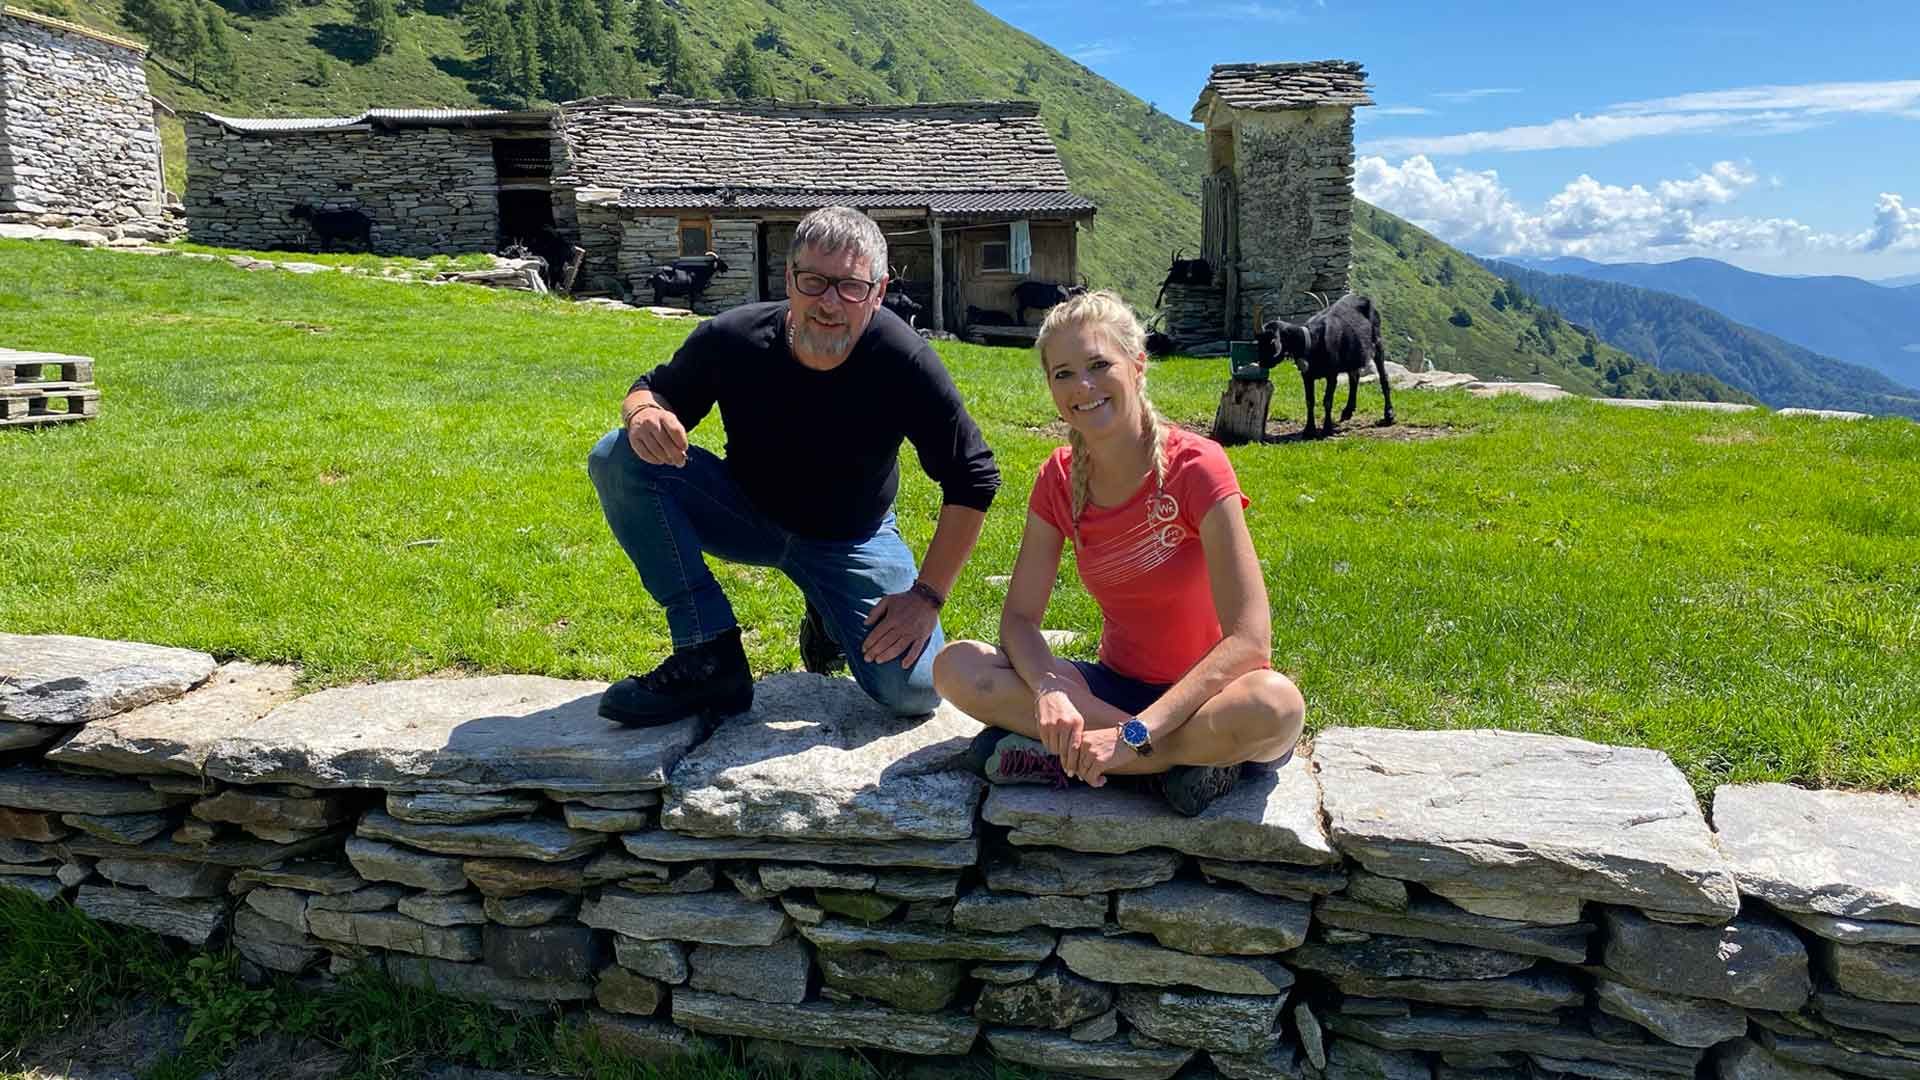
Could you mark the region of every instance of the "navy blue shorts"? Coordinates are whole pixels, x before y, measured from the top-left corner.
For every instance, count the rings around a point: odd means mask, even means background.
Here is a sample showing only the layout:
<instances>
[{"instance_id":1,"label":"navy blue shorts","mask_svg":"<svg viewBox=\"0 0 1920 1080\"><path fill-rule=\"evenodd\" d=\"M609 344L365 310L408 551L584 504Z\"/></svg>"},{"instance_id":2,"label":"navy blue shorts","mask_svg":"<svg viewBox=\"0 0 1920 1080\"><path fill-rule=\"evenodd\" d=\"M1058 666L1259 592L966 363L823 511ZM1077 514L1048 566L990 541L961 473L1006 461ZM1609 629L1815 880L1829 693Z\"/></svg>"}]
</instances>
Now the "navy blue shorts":
<instances>
[{"instance_id":1,"label":"navy blue shorts","mask_svg":"<svg viewBox=\"0 0 1920 1080\"><path fill-rule=\"evenodd\" d=\"M1071 664L1081 673L1095 697L1132 715L1137 714L1148 707L1168 690L1172 684L1155 684L1141 681L1120 674L1098 662L1070 660Z\"/></svg>"},{"instance_id":2,"label":"navy blue shorts","mask_svg":"<svg viewBox=\"0 0 1920 1080\"><path fill-rule=\"evenodd\" d=\"M1119 674L1097 662L1070 660L1071 664L1081 673L1095 697L1132 715L1136 715L1157 700L1170 688L1172 684L1155 684L1141 681ZM1287 764L1294 755L1291 748L1274 762L1247 764L1252 769L1275 770Z\"/></svg>"}]
</instances>

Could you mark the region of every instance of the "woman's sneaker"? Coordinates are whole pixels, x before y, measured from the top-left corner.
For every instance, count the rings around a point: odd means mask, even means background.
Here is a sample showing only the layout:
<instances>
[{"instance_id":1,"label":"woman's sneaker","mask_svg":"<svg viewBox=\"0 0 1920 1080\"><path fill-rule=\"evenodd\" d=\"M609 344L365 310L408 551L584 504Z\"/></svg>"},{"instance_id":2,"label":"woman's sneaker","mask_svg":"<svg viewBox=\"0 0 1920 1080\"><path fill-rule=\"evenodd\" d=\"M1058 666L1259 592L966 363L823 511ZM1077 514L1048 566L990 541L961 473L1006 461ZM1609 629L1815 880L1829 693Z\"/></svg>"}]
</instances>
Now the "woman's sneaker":
<instances>
[{"instance_id":1,"label":"woman's sneaker","mask_svg":"<svg viewBox=\"0 0 1920 1080\"><path fill-rule=\"evenodd\" d=\"M1164 797L1171 807L1185 816L1196 816L1204 811L1211 803L1232 790L1240 777L1241 766L1184 766L1175 766L1162 775L1159 786Z\"/></svg>"},{"instance_id":2,"label":"woman's sneaker","mask_svg":"<svg viewBox=\"0 0 1920 1080\"><path fill-rule=\"evenodd\" d=\"M1049 752L1037 740L1001 729L988 728L974 738L969 749L969 760L976 772L992 784L1027 783L1045 783L1057 789L1068 787L1069 780L1057 756Z\"/></svg>"}]
</instances>

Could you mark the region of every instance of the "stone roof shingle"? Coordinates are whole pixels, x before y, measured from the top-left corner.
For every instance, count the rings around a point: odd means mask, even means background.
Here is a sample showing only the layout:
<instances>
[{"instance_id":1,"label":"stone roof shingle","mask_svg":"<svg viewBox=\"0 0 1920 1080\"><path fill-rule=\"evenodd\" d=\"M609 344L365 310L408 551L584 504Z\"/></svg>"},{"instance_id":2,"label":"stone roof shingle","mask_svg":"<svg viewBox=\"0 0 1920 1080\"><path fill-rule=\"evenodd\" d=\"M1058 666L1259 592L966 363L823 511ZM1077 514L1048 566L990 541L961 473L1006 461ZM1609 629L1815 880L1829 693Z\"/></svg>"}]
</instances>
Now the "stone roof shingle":
<instances>
[{"instance_id":1,"label":"stone roof shingle","mask_svg":"<svg viewBox=\"0 0 1920 1080\"><path fill-rule=\"evenodd\" d=\"M1232 108L1262 111L1312 108L1328 106L1366 106L1374 103L1368 93L1365 68L1358 62L1339 60L1291 63L1248 63L1215 65L1193 111L1192 120L1202 122L1212 98Z\"/></svg>"},{"instance_id":2,"label":"stone roof shingle","mask_svg":"<svg viewBox=\"0 0 1920 1080\"><path fill-rule=\"evenodd\" d=\"M1068 178L1036 105L1023 102L976 102L878 106L805 103L590 99L562 105L559 124L572 158L570 175L556 179L581 185L639 191L722 189L851 192L944 192L1069 191Z\"/></svg>"}]
</instances>

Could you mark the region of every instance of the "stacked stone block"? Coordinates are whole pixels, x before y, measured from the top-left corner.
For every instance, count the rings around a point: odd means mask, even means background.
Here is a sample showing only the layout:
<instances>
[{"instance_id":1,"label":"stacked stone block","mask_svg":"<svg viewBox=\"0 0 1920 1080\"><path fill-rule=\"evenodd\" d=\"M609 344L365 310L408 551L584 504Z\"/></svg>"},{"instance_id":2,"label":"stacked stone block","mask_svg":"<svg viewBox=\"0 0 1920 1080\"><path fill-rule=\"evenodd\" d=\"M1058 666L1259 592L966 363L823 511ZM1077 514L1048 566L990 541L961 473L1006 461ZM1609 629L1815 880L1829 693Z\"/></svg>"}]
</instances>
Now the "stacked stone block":
<instances>
[{"instance_id":1,"label":"stacked stone block","mask_svg":"<svg viewBox=\"0 0 1920 1080\"><path fill-rule=\"evenodd\" d=\"M27 11L0 9L0 221L59 227L78 226L141 239L168 239L174 232L162 209L161 147L142 61L144 50L137 44Z\"/></svg>"},{"instance_id":2,"label":"stacked stone block","mask_svg":"<svg viewBox=\"0 0 1920 1080\"><path fill-rule=\"evenodd\" d=\"M242 132L204 114L185 114L188 166L185 205L190 238L200 243L255 249L306 249L310 243L306 224L288 213L301 203L319 210L358 210L371 219L374 252L415 257L496 250L500 224L491 131L484 128L431 127L388 129L370 125L302 131Z\"/></svg>"},{"instance_id":3,"label":"stacked stone block","mask_svg":"<svg viewBox=\"0 0 1920 1080\"><path fill-rule=\"evenodd\" d=\"M1310 292L1332 300L1347 292L1350 271L1354 160L1352 109L1328 107L1302 110L1236 113L1235 158L1240 264L1240 281L1234 338L1252 338L1256 311L1263 318L1303 321L1321 308Z\"/></svg>"},{"instance_id":4,"label":"stacked stone block","mask_svg":"<svg viewBox=\"0 0 1920 1080\"><path fill-rule=\"evenodd\" d=\"M1661 753L1530 734L1334 729L1280 769L1257 769L1198 819L1176 816L1146 790L985 786L958 763L977 725L950 709L903 721L874 708L849 681L779 674L758 685L755 711L709 730L692 721L644 732L610 727L592 713L598 685L525 677L424 680L293 695L291 673L147 646L0 635L0 882L201 945L229 940L258 969L319 976L373 964L396 979L518 1010L575 1009L609 1044L650 1058L693 1051L715 1036L941 1057L976 1052L1058 1072L1132 1080L1213 1073L1233 1079L1518 1077L1913 1078L1920 1058L1920 800L1760 785L1720 789L1711 830L1683 777Z\"/></svg>"},{"instance_id":5,"label":"stacked stone block","mask_svg":"<svg viewBox=\"0 0 1920 1080\"><path fill-rule=\"evenodd\" d=\"M1202 285L1170 284L1165 287L1160 309L1163 331L1182 345L1216 342L1226 339L1224 286L1217 284Z\"/></svg>"}]
</instances>

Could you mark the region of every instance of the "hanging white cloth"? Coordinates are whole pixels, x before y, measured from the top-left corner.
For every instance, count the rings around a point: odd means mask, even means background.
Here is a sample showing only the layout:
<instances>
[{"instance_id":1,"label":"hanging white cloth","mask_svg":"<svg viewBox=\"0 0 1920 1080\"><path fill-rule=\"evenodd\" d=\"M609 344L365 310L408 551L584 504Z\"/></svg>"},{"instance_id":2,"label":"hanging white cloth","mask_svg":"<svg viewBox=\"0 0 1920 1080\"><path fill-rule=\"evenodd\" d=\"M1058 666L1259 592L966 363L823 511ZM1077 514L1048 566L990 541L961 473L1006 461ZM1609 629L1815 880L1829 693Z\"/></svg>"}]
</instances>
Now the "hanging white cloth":
<instances>
[{"instance_id":1,"label":"hanging white cloth","mask_svg":"<svg viewBox=\"0 0 1920 1080\"><path fill-rule=\"evenodd\" d=\"M1012 273L1023 275L1031 272L1032 245L1029 222L1024 219L1011 223L1009 237L1009 268Z\"/></svg>"}]
</instances>

